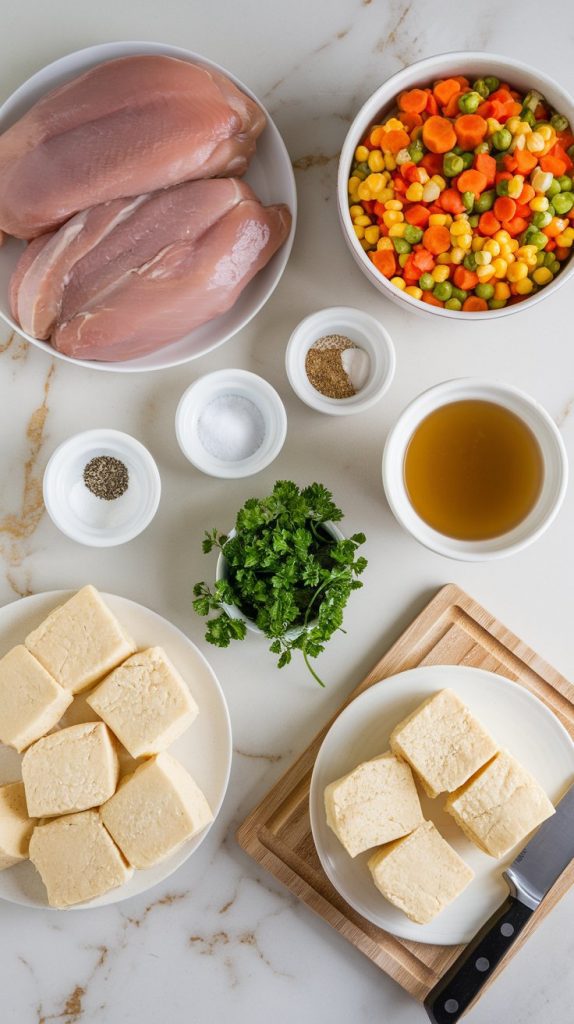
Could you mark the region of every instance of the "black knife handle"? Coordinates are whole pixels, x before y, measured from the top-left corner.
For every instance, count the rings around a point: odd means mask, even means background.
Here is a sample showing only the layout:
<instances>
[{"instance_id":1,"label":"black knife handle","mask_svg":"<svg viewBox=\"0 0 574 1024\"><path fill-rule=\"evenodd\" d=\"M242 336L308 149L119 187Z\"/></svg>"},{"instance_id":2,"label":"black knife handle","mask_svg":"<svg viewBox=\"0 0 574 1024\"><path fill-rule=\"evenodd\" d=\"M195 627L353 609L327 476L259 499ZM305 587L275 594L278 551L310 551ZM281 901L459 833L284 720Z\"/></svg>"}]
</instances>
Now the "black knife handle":
<instances>
[{"instance_id":1,"label":"black knife handle","mask_svg":"<svg viewBox=\"0 0 574 1024\"><path fill-rule=\"evenodd\" d=\"M486 923L428 995L424 1002L425 1010L433 1024L453 1024L458 1021L480 991L517 938L534 911L510 895Z\"/></svg>"}]
</instances>

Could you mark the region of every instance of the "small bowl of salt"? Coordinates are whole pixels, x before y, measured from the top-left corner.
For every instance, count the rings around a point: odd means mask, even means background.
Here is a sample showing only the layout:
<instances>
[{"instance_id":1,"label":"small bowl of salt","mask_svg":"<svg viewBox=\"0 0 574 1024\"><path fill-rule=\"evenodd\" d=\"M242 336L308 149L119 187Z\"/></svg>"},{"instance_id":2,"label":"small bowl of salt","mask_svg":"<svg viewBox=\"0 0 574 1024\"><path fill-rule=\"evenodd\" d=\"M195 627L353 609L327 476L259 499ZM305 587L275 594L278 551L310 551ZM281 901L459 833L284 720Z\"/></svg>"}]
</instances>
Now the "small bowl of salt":
<instances>
[{"instance_id":1,"label":"small bowl of salt","mask_svg":"<svg viewBox=\"0 0 574 1024\"><path fill-rule=\"evenodd\" d=\"M176 413L175 423L177 440L184 455L196 468L209 475L222 478L239 478L256 474L266 467L277 457L285 441L287 426L287 418L283 403L277 392L266 380L251 372L238 369L224 369L203 376L190 385L181 397Z\"/></svg>"},{"instance_id":2,"label":"small bowl of salt","mask_svg":"<svg viewBox=\"0 0 574 1024\"><path fill-rule=\"evenodd\" d=\"M391 384L395 369L395 354L393 344L389 334L379 321L364 311L350 307L330 307L312 314L300 322L292 334L286 349L286 371L292 387L301 400L318 411L332 415L346 415L365 411L381 398Z\"/></svg>"}]
</instances>

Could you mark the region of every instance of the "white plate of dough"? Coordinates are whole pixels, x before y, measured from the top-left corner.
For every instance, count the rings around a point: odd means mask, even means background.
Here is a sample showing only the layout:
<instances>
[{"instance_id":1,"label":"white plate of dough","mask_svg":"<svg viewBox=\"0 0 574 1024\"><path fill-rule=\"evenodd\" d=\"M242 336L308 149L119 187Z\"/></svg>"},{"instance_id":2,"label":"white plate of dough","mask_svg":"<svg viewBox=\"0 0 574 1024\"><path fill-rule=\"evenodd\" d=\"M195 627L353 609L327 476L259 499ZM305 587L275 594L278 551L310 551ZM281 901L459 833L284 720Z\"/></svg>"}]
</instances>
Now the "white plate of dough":
<instances>
[{"instance_id":1,"label":"white plate of dough","mask_svg":"<svg viewBox=\"0 0 574 1024\"><path fill-rule=\"evenodd\" d=\"M310 789L310 816L314 841L323 869L338 892L353 908L372 923L401 938L425 943L450 945L468 942L509 893L501 872L517 855L519 847L501 861L486 855L470 842L443 808L446 798L444 793L432 801L417 783L424 816L433 821L443 836L476 874L464 892L428 925L415 924L383 897L374 886L367 862L372 850L351 858L325 821L324 792L327 785L352 770L355 766L389 750L389 736L396 725L430 695L446 687L454 691L491 734L499 746L510 751L538 781L555 804L574 779L574 743L554 714L525 688L502 677L480 669L460 666L431 666L412 669L386 679L368 689L343 710L326 735L315 762Z\"/></svg>"},{"instance_id":2,"label":"white plate of dough","mask_svg":"<svg viewBox=\"0 0 574 1024\"><path fill-rule=\"evenodd\" d=\"M230 719L225 698L215 674L198 648L176 627L154 612L126 598L102 593L102 598L139 647L162 646L188 684L199 709L199 714L188 730L168 750L195 779L207 798L215 820L222 804L229 779L232 751ZM16 644L21 642L52 610L73 595L76 591L51 591L22 599L0 608L0 657ZM206 837L210 827L188 841L167 859L147 870L137 870L126 884L93 900L68 909L86 909L118 902L146 891L165 879L186 861ZM0 898L26 906L48 908L46 891L38 873L29 860L0 872ZM14 750L0 744L0 785L21 779L21 755ZM64 726L98 718L78 694L59 724ZM125 751L120 757L122 774L133 769L136 764Z\"/></svg>"}]
</instances>

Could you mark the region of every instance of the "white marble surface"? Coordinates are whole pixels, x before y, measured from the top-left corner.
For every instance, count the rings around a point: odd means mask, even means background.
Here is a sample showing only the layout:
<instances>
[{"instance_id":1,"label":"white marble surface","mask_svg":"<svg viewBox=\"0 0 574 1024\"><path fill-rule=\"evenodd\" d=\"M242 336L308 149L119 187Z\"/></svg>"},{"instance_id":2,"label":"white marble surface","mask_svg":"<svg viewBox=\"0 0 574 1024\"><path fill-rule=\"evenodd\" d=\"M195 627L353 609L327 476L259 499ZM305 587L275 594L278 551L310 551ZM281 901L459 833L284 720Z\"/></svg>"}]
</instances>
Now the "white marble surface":
<instances>
[{"instance_id":1,"label":"white marble surface","mask_svg":"<svg viewBox=\"0 0 574 1024\"><path fill-rule=\"evenodd\" d=\"M422 1009L239 851L233 838L235 826L304 747L354 684L442 583L455 580L564 672L573 677L572 612L574 600L573 487L556 525L532 549L498 564L468 565L449 562L420 548L397 527L383 499L379 460L386 431L406 402L426 386L457 375L485 374L526 388L549 408L574 456L574 350L571 339L571 287L529 313L480 328L404 315L371 289L355 267L338 233L334 197L336 157L351 116L380 80L416 58L448 49L483 48L517 56L557 76L572 92L574 79L571 51L574 19L568 0L554 0L549 19L536 4L427 4L350 0L277 3L171 0L77 2L22 0L3 9L0 90L6 94L48 60L91 43L119 38L147 38L188 46L231 68L264 99L276 119L295 163L300 202L300 221L290 266L270 303L245 331L211 356L182 368L153 375L116 376L65 365L0 332L0 600L3 604L27 593L90 582L145 603L180 625L208 653L226 692L233 724L235 753L231 783L221 816L198 854L150 896L89 913L32 912L5 903L0 906L0 1018L3 1024L89 1024L252 1022L423 1022ZM252 640L232 652L209 649L190 607L192 583L211 571L198 543L205 526L228 527L233 512L248 495L264 493L277 477L325 481L348 514L346 526L367 532L370 563L363 590L354 595L346 621L348 633L335 639L319 664L329 686L322 693L296 664L278 674L262 643ZM40 494L42 470L55 445L77 430L102 425L128 430L149 446L158 461L165 489L155 523L136 541L107 553L80 547L60 535L43 513ZM288 441L279 460L256 479L226 483L199 475L185 460L174 442L173 419L179 394L197 375L232 364L266 375L285 398L289 419ZM360 306L381 317L395 340L398 358L396 381L384 401L367 414L342 420L314 414L291 393L282 365L286 339L301 316L336 301ZM573 893L563 900L468 1018L477 1024L571 1021L574 994Z\"/></svg>"}]
</instances>

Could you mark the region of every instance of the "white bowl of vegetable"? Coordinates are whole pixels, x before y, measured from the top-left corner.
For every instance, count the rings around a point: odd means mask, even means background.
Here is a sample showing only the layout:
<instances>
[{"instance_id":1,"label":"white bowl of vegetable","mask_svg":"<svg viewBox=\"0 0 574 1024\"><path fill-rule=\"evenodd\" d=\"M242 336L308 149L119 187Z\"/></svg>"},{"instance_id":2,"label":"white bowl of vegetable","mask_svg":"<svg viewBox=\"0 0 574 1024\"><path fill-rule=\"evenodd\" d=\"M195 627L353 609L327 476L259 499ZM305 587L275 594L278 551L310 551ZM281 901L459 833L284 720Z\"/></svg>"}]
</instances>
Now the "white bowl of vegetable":
<instances>
[{"instance_id":1,"label":"white bowl of vegetable","mask_svg":"<svg viewBox=\"0 0 574 1024\"><path fill-rule=\"evenodd\" d=\"M204 553L219 550L214 588L202 581L194 586L194 610L201 615L218 614L207 622L206 641L225 648L234 640L244 640L248 631L270 638L270 652L278 656L279 669L291 661L293 651L300 651L311 674L320 685L324 685L308 660L319 655L334 632L341 628L344 608L352 591L363 586L358 577L367 565L366 559L355 553L366 538L360 532L346 539L336 524L344 515L333 501L331 493L322 485L315 483L302 489L290 481L277 481L270 496L260 499L252 498L239 510L234 529L225 535L214 529L205 533L203 547Z\"/></svg>"}]
</instances>

